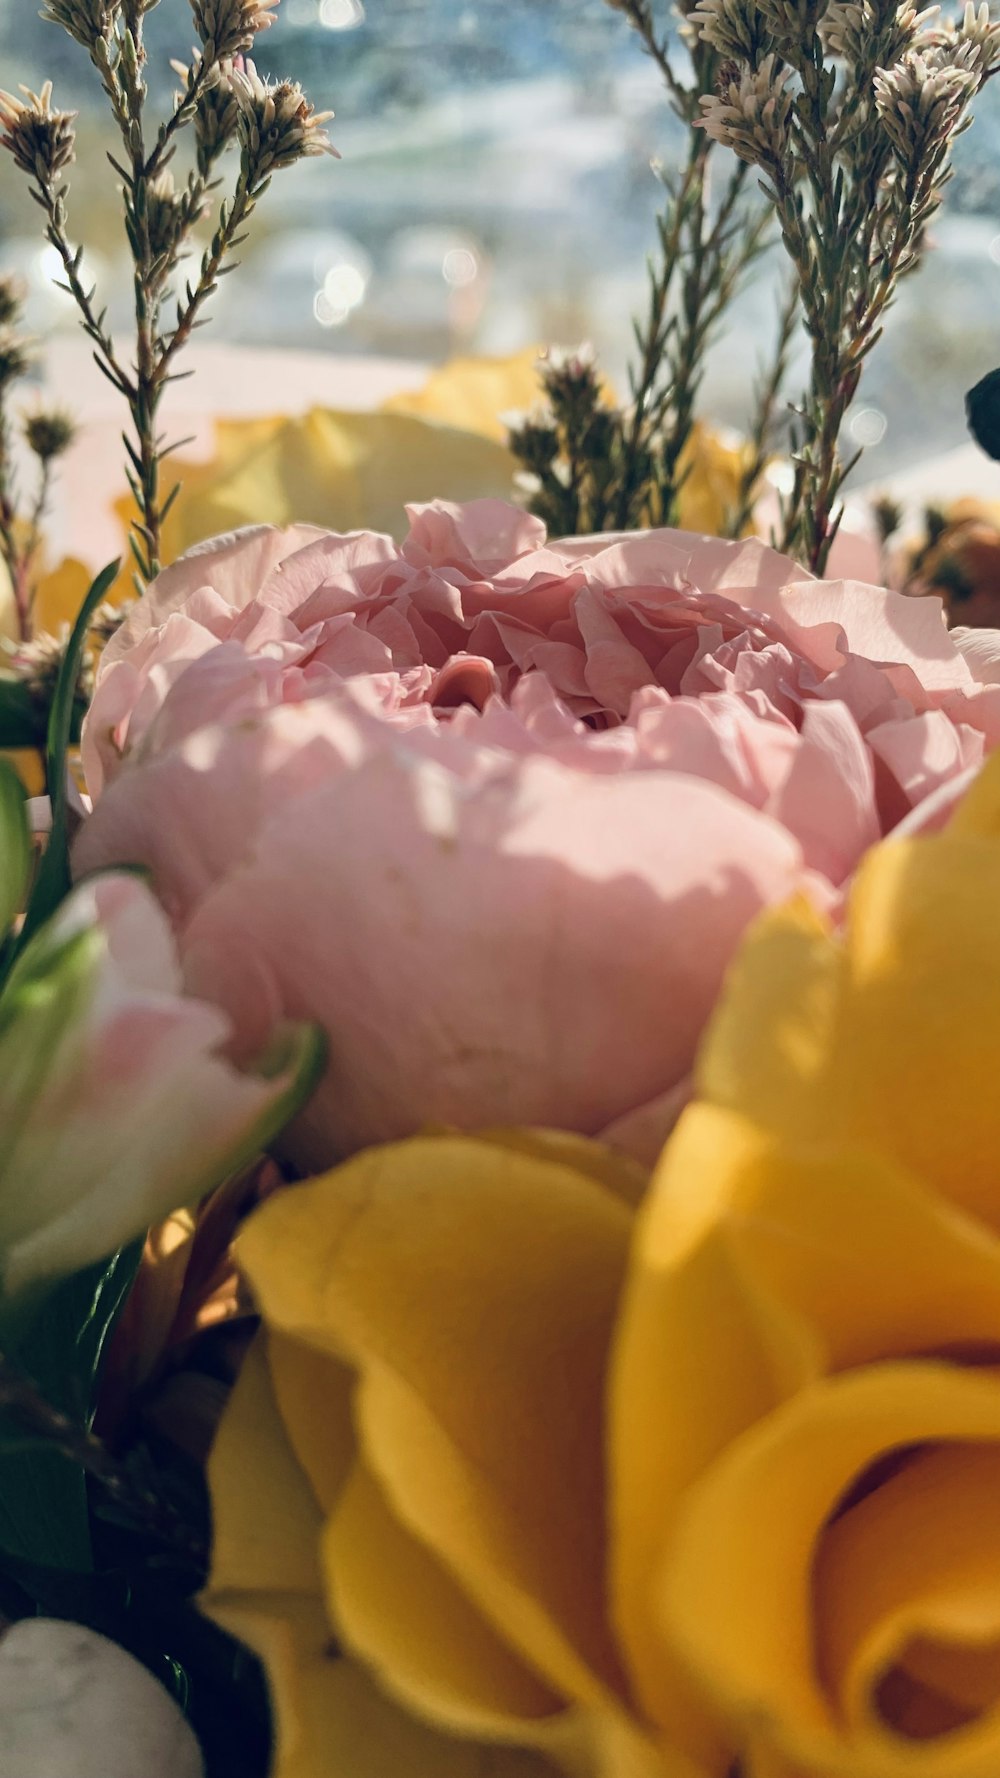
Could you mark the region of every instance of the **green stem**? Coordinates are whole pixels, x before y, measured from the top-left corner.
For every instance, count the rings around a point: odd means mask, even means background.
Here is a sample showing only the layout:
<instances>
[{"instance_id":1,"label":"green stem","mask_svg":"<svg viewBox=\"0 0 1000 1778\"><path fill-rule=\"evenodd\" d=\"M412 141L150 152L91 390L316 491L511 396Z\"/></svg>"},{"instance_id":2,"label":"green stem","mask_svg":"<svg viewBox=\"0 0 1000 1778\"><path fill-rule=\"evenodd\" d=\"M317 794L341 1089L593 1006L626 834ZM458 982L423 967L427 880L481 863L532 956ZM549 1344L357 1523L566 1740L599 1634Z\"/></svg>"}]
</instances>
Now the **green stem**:
<instances>
[{"instance_id":1,"label":"green stem","mask_svg":"<svg viewBox=\"0 0 1000 1778\"><path fill-rule=\"evenodd\" d=\"M255 184L252 174L242 170L231 207L225 207L209 247L203 257L197 286L189 290L186 304L178 310L177 323L165 344L160 363L161 378L165 378L176 355L187 342L199 321L201 308L215 290L224 261L238 241L239 231L249 219L264 188Z\"/></svg>"},{"instance_id":2,"label":"green stem","mask_svg":"<svg viewBox=\"0 0 1000 1778\"><path fill-rule=\"evenodd\" d=\"M138 448L135 457L140 518L134 529L133 549L141 576L148 584L160 570L159 455L157 445L156 420L160 396L156 343L159 307L149 229L144 118L146 90L142 72L145 57L142 8L135 0L126 7L126 36L119 62L119 76L125 96L128 125L122 138L131 169L126 188L126 224L134 263L134 306L136 329L136 375L130 410Z\"/></svg>"},{"instance_id":3,"label":"green stem","mask_svg":"<svg viewBox=\"0 0 1000 1778\"><path fill-rule=\"evenodd\" d=\"M174 112L160 127L155 144L143 168L144 177L148 180L154 179L163 166L176 134L193 116L211 69L202 56L197 56L188 72L183 93L179 96Z\"/></svg>"},{"instance_id":4,"label":"green stem","mask_svg":"<svg viewBox=\"0 0 1000 1778\"><path fill-rule=\"evenodd\" d=\"M57 191L49 183L43 183L33 190L47 215L47 238L60 255L66 279L65 287L73 297L80 312L84 330L95 346L101 368L121 393L131 400L134 392L133 382L118 360L111 334L104 328L104 317L95 313L93 306L94 290L87 291L80 278L81 249L74 250L69 241L66 227L65 188Z\"/></svg>"}]
</instances>

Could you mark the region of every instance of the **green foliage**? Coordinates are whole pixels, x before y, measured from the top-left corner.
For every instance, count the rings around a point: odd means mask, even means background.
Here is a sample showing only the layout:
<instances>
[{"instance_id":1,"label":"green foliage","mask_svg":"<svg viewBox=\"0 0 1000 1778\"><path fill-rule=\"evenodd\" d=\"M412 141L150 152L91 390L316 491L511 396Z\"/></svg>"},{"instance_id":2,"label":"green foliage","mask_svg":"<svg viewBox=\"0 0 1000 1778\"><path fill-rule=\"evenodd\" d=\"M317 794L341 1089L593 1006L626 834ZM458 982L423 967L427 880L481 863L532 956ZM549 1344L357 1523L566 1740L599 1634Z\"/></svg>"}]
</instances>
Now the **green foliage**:
<instances>
[{"instance_id":1,"label":"green foliage","mask_svg":"<svg viewBox=\"0 0 1000 1778\"><path fill-rule=\"evenodd\" d=\"M73 732L78 677L92 617L118 575L121 562L116 560L105 568L94 581L77 618L62 663L49 717L46 751L46 775L52 814L50 835L26 916L22 937L23 945L55 910L70 887L67 770L67 755Z\"/></svg>"},{"instance_id":2,"label":"green foliage","mask_svg":"<svg viewBox=\"0 0 1000 1778\"><path fill-rule=\"evenodd\" d=\"M83 1430L90 1425L96 1380L105 1345L138 1263L139 1248L133 1247L56 1286L15 1321L7 1314L3 1320L4 1359L14 1361L54 1408ZM19 1415L8 1408L0 1410L0 1551L22 1562L85 1573L91 1565L87 1488L83 1470ZM69 890L66 759L75 726L77 678L92 615L119 570L116 562L98 576L81 610L63 660L48 723L46 766L52 809L52 831L19 940L8 949L7 966L14 964L14 975L7 985L3 1010L8 1020L18 1020L17 978L24 973L15 960ZM22 905L30 868L31 847L21 786L11 767L0 761L0 923L5 933ZM80 943L72 941L46 960L46 981L76 957ZM45 1008L34 991L31 1010L44 1017ZM65 996L56 993L55 1013L65 1012ZM30 991L34 977L23 977Z\"/></svg>"},{"instance_id":3,"label":"green foliage","mask_svg":"<svg viewBox=\"0 0 1000 1778\"><path fill-rule=\"evenodd\" d=\"M141 1251L140 1242L60 1283L34 1304L33 1313L17 1335L8 1334L4 1356L37 1385L48 1403L81 1429L89 1428L94 1408L98 1376L107 1341L135 1275ZM5 1555L29 1564L86 1574L92 1567L86 1478L81 1467L19 1413L9 1408L0 1413L0 1567Z\"/></svg>"},{"instance_id":4,"label":"green foliage","mask_svg":"<svg viewBox=\"0 0 1000 1778\"><path fill-rule=\"evenodd\" d=\"M0 944L5 940L15 919L23 907L31 869L32 845L25 805L25 794L17 774L7 761L0 760Z\"/></svg>"}]
</instances>

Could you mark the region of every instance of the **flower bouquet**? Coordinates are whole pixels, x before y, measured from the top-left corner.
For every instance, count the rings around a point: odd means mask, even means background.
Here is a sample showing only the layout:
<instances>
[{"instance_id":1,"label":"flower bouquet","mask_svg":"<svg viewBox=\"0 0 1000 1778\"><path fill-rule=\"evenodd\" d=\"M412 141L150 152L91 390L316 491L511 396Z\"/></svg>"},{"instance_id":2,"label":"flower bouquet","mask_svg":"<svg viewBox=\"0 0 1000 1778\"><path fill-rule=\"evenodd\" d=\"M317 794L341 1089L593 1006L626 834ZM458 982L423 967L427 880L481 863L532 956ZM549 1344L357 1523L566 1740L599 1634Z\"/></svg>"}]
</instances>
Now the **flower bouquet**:
<instances>
[{"instance_id":1,"label":"flower bouquet","mask_svg":"<svg viewBox=\"0 0 1000 1778\"><path fill-rule=\"evenodd\" d=\"M41 751L42 795L27 795L20 755L0 773L0 1778L959 1778L995 1778L1000 1760L1000 926L1000 635L945 622L941 599L830 577L845 475L839 432L899 276L917 265L969 102L998 65L1000 34L984 7L947 21L900 6L703 0L683 13L686 77L647 0L615 0L662 71L689 143L688 169L668 185L631 398L620 405L585 351L547 356L537 406L509 422L519 497L411 503L404 533L258 524L202 541L171 562L158 411L181 351L271 174L329 144L300 88L264 81L248 57L277 0L192 0L198 44L166 123L147 127L142 0L48 0L46 13L88 51L122 135L124 209L135 274L135 354L112 339L68 232L66 189L74 124L45 91L1 100L5 144L32 187L98 357L127 409L135 588L110 564L58 637L36 631L50 471L71 430L49 413L26 422L38 491L18 504L8 409L0 442L0 537L20 633L0 688L0 746ZM679 528L703 350L774 217L794 272L775 354L714 535ZM785 429L792 468L769 540L754 534L793 332L803 321L811 378ZM192 282L177 270L230 144L240 152L238 179ZM15 294L7 293L0 398L26 369ZM978 435L995 425L990 389L973 393ZM170 170L186 132L194 151L186 182ZM708 163L724 155L729 183L711 195Z\"/></svg>"}]
</instances>

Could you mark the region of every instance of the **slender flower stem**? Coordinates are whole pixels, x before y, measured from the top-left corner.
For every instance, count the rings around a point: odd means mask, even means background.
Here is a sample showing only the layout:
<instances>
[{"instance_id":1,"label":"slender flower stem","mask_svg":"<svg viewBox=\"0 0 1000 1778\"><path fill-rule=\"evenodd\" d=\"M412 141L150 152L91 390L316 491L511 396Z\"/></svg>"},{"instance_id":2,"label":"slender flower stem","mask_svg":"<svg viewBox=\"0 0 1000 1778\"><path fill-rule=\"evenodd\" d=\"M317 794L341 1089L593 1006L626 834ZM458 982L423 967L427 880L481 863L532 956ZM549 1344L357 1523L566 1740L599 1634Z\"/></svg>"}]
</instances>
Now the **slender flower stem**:
<instances>
[{"instance_id":1,"label":"slender flower stem","mask_svg":"<svg viewBox=\"0 0 1000 1778\"><path fill-rule=\"evenodd\" d=\"M32 571L41 547L42 537L42 522L48 507L52 481L52 465L50 460L44 460L40 466L37 489L30 516L28 534L21 561L23 579L21 589L24 611L19 600L18 611L22 640L29 640L32 634L32 622L35 594Z\"/></svg>"},{"instance_id":2,"label":"slender flower stem","mask_svg":"<svg viewBox=\"0 0 1000 1778\"><path fill-rule=\"evenodd\" d=\"M740 164L732 173L713 227L708 230L705 179L696 193L689 231L688 267L682 283L682 300L674 351L668 354L668 387L664 390L663 409L669 405L671 420L662 455L660 479L664 491L662 521L673 523L680 462L694 428L695 405L703 374L706 350L714 329L750 265L757 258L770 225L769 211L762 209L738 230L735 247L731 241L733 222L746 181L746 168Z\"/></svg>"},{"instance_id":3,"label":"slender flower stem","mask_svg":"<svg viewBox=\"0 0 1000 1778\"><path fill-rule=\"evenodd\" d=\"M9 423L5 403L0 401L0 547L7 567L12 573L17 551L14 529L16 518L13 488L13 464Z\"/></svg>"},{"instance_id":4,"label":"slender flower stem","mask_svg":"<svg viewBox=\"0 0 1000 1778\"><path fill-rule=\"evenodd\" d=\"M691 92L679 79L671 61L666 41L658 36L655 29L649 0L609 0L610 4L623 13L642 40L646 52L655 63L676 105L683 110L690 104Z\"/></svg>"},{"instance_id":5,"label":"slender flower stem","mask_svg":"<svg viewBox=\"0 0 1000 1778\"><path fill-rule=\"evenodd\" d=\"M204 56L197 56L185 78L183 91L178 97L173 113L160 127L156 141L143 168L144 179L154 179L164 165L177 134L193 117L200 97L211 73L211 65L206 62Z\"/></svg>"},{"instance_id":6,"label":"slender flower stem","mask_svg":"<svg viewBox=\"0 0 1000 1778\"><path fill-rule=\"evenodd\" d=\"M254 191L252 175L242 171L232 205L226 207L209 247L204 254L197 284L189 289L186 303L178 312L177 322L165 343L160 362L161 381L169 374L174 358L187 342L198 323L201 309L217 287L217 281L226 257L238 243L241 228L250 218L262 188Z\"/></svg>"},{"instance_id":7,"label":"slender flower stem","mask_svg":"<svg viewBox=\"0 0 1000 1778\"><path fill-rule=\"evenodd\" d=\"M160 296L153 274L154 263L149 224L149 191L144 134L145 83L144 78L143 10L138 0L126 4L127 26L119 63L119 77L125 97L125 122L121 132L130 170L125 189L126 227L133 255L136 340L136 371L130 409L138 449L131 459L137 466L137 482L140 517L135 529L141 542L132 544L141 577L148 583L159 572L161 519L159 500L159 458L156 420L161 391L158 375L156 344Z\"/></svg>"},{"instance_id":8,"label":"slender flower stem","mask_svg":"<svg viewBox=\"0 0 1000 1778\"><path fill-rule=\"evenodd\" d=\"M673 66L667 40L657 33L650 0L608 0L627 19L663 76L673 108L687 131L687 150L680 176L668 186L668 203L658 223L659 249L656 266L651 265L649 305L645 319L635 330L641 359L631 378L631 407L621 421L620 454L610 520L616 527L673 522L680 485L680 464L691 438L706 352L716 324L760 248L770 220L767 209L745 210L747 168L739 164L731 174L713 216L710 188L715 146L700 125L702 97L713 90L719 58L714 48L687 31L693 83L685 86Z\"/></svg>"},{"instance_id":9,"label":"slender flower stem","mask_svg":"<svg viewBox=\"0 0 1000 1778\"><path fill-rule=\"evenodd\" d=\"M128 460L126 475L138 509L130 540L141 587L161 569L163 523L178 488L161 498L160 465L178 443L168 443L159 428L159 410L166 388L178 375L176 357L204 318L201 313L243 236L241 232L274 173L317 153L335 153L322 127L332 113L316 113L296 82L261 80L249 55L256 33L273 23L276 0L221 0L211 6L194 5L194 24L202 41L189 68L178 67L183 83L170 116L159 126L152 147L147 144L144 19L156 0L120 0L99 9L52 0L46 15L86 48L99 76L121 138L120 158L108 157L122 181L125 225L133 266L135 357L126 369L80 272L82 249L71 246L66 214L64 173L75 157L75 114L53 110L51 82L23 100L0 92L0 147L10 151L47 218L47 236L61 257L67 289L76 302L98 364L128 405L131 431L123 435ZM172 330L164 331L160 315L175 273L214 186L213 169L220 155L235 141L241 146L241 166L233 202L224 207L195 286L188 285ZM179 190L169 167L181 130L193 125L195 166Z\"/></svg>"},{"instance_id":10,"label":"slender flower stem","mask_svg":"<svg viewBox=\"0 0 1000 1778\"><path fill-rule=\"evenodd\" d=\"M631 413L625 432L619 494L614 520L616 528L627 526L639 476L640 455L648 428L647 417L659 378L671 327L668 304L679 261L686 217L703 183L708 142L692 132L682 178L660 223L660 268L650 270L650 303L645 323L637 335L642 355L638 373L634 380Z\"/></svg>"},{"instance_id":11,"label":"slender flower stem","mask_svg":"<svg viewBox=\"0 0 1000 1778\"><path fill-rule=\"evenodd\" d=\"M65 197L64 189L56 190L50 180L40 180L35 194L47 215L46 237L59 253L64 269L65 287L75 300L80 313L84 330L97 349L95 355L100 368L118 390L131 402L134 395L134 384L118 359L112 337L105 327L103 314L96 314L93 306L94 290L87 291L79 275L82 258L82 249L72 247L66 234Z\"/></svg>"}]
</instances>

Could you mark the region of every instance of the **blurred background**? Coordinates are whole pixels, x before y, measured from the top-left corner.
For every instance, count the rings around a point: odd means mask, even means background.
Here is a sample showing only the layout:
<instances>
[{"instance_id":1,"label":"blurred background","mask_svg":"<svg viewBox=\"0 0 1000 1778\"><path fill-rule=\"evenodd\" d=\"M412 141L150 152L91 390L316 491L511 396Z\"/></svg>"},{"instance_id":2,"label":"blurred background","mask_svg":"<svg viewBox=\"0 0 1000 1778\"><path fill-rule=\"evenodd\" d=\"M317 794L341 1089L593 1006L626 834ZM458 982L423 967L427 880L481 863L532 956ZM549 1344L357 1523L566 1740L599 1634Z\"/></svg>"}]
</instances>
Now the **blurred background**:
<instances>
[{"instance_id":1,"label":"blurred background","mask_svg":"<svg viewBox=\"0 0 1000 1778\"><path fill-rule=\"evenodd\" d=\"M623 389L632 313L644 302L644 257L652 243L659 188L650 163L677 152L678 135L657 76L622 18L598 0L314 0L283 0L276 27L260 40L260 71L302 80L316 106L337 111L331 131L344 160L313 160L280 177L280 194L262 206L240 276L223 282L210 337L230 343L329 354L331 361L364 356L436 363L458 353L505 354L537 342L594 340L618 389ZM962 394L1000 357L1000 92L1000 81L985 89L975 127L959 144L956 176L924 270L906 284L868 373L851 428L866 446L865 480L875 480L965 442ZM63 32L37 19L35 0L0 0L0 65L6 87L54 79L57 102L80 109L83 149L72 179L70 220L114 319L129 290L112 178L98 149L112 145L96 80L84 54ZM776 255L758 270L715 354L705 388L705 417L738 427L743 420L755 364L769 349L775 309ZM29 282L32 330L48 338L75 327L74 306L51 285L53 251L40 244L37 212L7 159L0 169L0 269L18 271ZM171 55L185 54L192 35L187 0L162 0L148 22L152 97L168 103ZM324 378L324 400L337 395Z\"/></svg>"}]
</instances>

